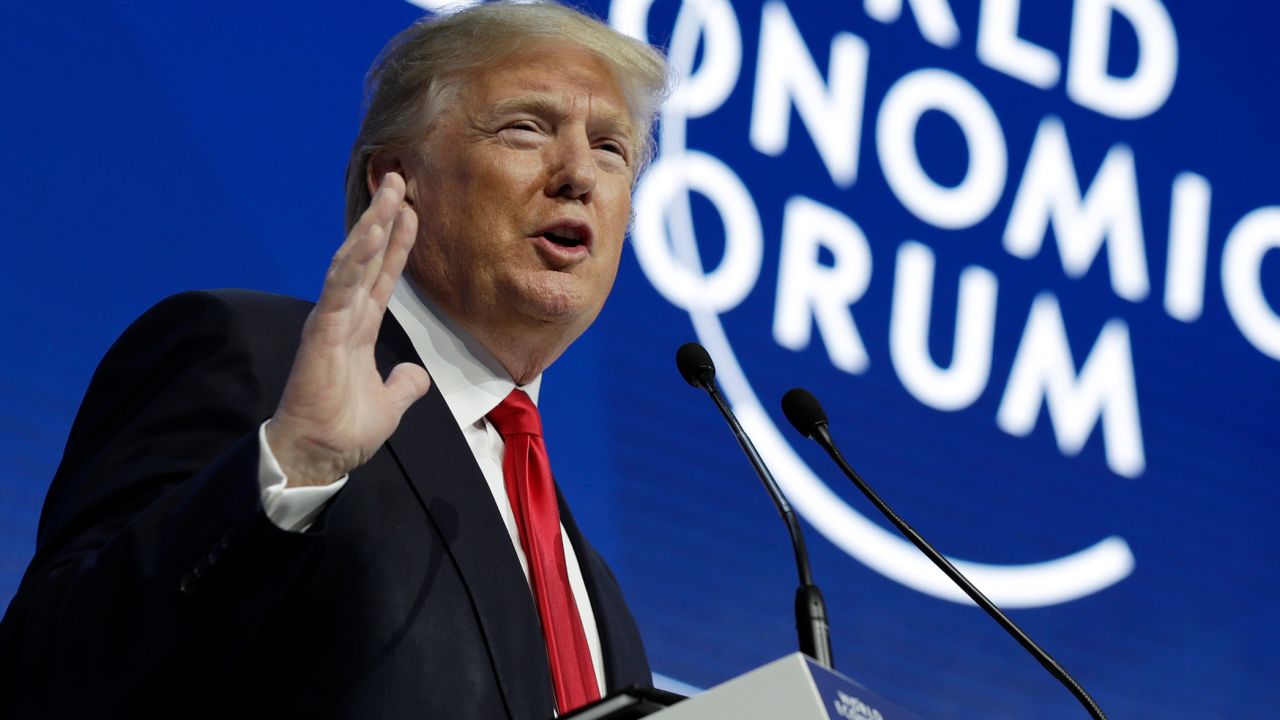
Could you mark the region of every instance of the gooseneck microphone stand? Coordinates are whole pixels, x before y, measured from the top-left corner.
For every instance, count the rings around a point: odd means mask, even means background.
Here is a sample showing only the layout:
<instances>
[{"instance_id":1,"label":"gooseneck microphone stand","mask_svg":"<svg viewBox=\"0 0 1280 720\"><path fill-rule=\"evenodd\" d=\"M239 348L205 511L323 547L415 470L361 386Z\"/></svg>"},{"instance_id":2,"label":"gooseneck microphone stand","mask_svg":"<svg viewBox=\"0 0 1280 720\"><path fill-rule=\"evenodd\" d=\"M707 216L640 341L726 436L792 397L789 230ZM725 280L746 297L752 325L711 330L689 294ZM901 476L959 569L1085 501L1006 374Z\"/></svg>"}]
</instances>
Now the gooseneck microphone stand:
<instances>
[{"instance_id":1,"label":"gooseneck microphone stand","mask_svg":"<svg viewBox=\"0 0 1280 720\"><path fill-rule=\"evenodd\" d=\"M818 587L813 583L807 554L800 526L791 507L751 441L721 394L715 381L715 367L705 348L695 343L688 343L680 347L676 356L678 368L687 382L706 391L730 426L741 448L747 456L786 525L792 544L800 583L795 596L795 618L801 651L829 670L833 668L828 624L824 599Z\"/></svg>"},{"instance_id":2,"label":"gooseneck microphone stand","mask_svg":"<svg viewBox=\"0 0 1280 720\"><path fill-rule=\"evenodd\" d=\"M1106 716L1083 687L1055 660L1010 619L939 552L885 503L844 458L835 444L829 431L826 413L813 395L802 388L794 388L786 393L782 402L784 414L800 434L813 439L823 448L845 474L891 523L974 601L980 607L998 623L1056 679L1066 687L1096 720L1106 720Z\"/></svg>"}]
</instances>

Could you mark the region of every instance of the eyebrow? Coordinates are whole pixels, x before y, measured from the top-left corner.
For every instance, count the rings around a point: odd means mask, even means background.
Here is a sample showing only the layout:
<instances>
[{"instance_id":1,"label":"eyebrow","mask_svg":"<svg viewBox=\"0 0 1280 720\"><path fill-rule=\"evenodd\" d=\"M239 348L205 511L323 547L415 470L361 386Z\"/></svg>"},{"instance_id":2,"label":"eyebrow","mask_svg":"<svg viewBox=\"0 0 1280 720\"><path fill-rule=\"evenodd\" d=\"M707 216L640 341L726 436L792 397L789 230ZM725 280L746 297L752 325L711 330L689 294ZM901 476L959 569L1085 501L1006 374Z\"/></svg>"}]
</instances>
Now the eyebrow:
<instances>
[{"instance_id":1,"label":"eyebrow","mask_svg":"<svg viewBox=\"0 0 1280 720\"><path fill-rule=\"evenodd\" d=\"M492 113L497 114L505 114L517 112L527 112L538 115L561 117L568 114L562 104L549 95L523 95L498 101L492 107Z\"/></svg>"},{"instance_id":2,"label":"eyebrow","mask_svg":"<svg viewBox=\"0 0 1280 720\"><path fill-rule=\"evenodd\" d=\"M550 118L561 119L568 115L568 110L561 101L551 94L534 93L504 99L496 102L491 109L492 115L502 115L523 112ZM626 111L609 104L595 106L591 116L592 124L598 126L602 125L616 132L624 133L629 141L634 133L632 118Z\"/></svg>"}]
</instances>

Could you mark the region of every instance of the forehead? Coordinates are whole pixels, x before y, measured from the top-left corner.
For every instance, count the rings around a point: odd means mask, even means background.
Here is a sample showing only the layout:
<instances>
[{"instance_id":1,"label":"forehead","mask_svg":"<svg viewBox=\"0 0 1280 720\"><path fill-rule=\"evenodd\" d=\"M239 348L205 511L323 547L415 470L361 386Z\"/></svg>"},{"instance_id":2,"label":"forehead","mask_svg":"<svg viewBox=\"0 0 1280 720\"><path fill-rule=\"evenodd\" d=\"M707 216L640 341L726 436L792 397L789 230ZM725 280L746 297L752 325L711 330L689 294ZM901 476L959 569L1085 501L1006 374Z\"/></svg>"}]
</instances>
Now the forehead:
<instances>
[{"instance_id":1,"label":"forehead","mask_svg":"<svg viewBox=\"0 0 1280 720\"><path fill-rule=\"evenodd\" d=\"M535 109L568 113L585 107L592 119L614 121L630 125L627 99L611 64L595 53L567 42L547 40L530 42L493 62L474 70L462 78L460 99L471 113L501 112L510 110Z\"/></svg>"}]
</instances>

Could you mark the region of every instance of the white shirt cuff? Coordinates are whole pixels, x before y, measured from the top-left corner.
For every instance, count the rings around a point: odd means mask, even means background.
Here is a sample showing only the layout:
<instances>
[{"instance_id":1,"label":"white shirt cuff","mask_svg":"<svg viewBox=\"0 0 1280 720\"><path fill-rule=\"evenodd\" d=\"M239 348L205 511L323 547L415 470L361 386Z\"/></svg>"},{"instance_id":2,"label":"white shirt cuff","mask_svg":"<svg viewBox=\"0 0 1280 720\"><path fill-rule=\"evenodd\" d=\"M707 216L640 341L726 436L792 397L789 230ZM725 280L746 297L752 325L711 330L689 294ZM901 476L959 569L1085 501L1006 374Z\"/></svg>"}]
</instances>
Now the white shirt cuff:
<instances>
[{"instance_id":1,"label":"white shirt cuff","mask_svg":"<svg viewBox=\"0 0 1280 720\"><path fill-rule=\"evenodd\" d=\"M278 527L286 531L303 532L307 530L327 504L347 482L347 475L327 486L286 487L287 478L267 443L265 428L268 421L261 425L258 432L259 446L259 459L258 475L262 506L268 518Z\"/></svg>"}]
</instances>

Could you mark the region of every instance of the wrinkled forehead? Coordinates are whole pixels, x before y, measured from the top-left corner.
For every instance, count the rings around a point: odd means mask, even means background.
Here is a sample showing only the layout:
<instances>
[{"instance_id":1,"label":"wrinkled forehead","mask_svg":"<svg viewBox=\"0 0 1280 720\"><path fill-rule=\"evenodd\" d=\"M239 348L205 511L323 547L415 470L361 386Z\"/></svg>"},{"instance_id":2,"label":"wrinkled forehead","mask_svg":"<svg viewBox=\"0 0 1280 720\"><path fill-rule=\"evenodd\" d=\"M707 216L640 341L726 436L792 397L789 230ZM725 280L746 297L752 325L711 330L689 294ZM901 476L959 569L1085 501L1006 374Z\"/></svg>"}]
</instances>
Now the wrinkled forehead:
<instances>
[{"instance_id":1,"label":"wrinkled forehead","mask_svg":"<svg viewBox=\"0 0 1280 720\"><path fill-rule=\"evenodd\" d=\"M592 118L632 130L637 124L637 111L624 80L624 75L612 60L565 38L540 36L516 39L509 50L483 64L464 69L444 81L453 87L453 99L464 104L468 111L513 109L522 104L543 112L570 112L574 103L589 102ZM574 92L566 93L566 88L572 88Z\"/></svg>"}]
</instances>

